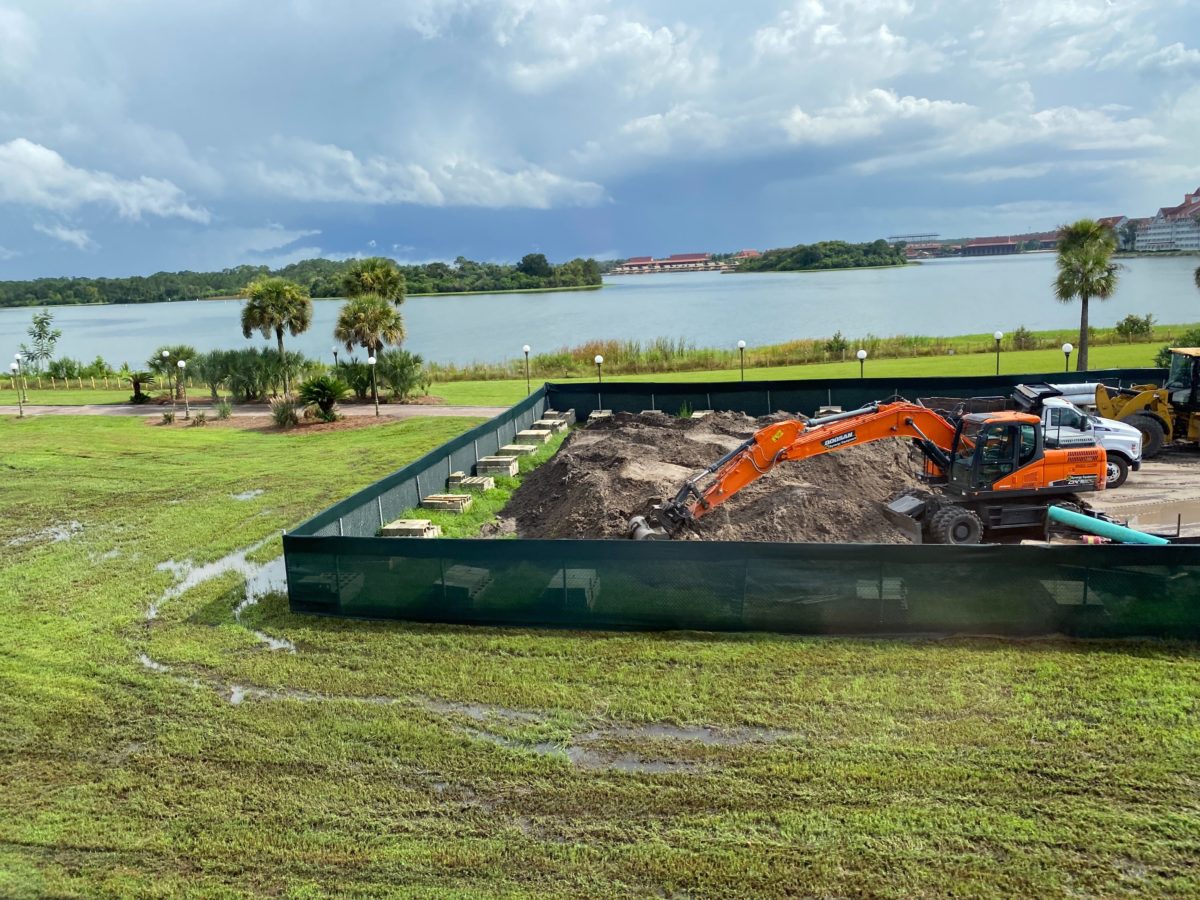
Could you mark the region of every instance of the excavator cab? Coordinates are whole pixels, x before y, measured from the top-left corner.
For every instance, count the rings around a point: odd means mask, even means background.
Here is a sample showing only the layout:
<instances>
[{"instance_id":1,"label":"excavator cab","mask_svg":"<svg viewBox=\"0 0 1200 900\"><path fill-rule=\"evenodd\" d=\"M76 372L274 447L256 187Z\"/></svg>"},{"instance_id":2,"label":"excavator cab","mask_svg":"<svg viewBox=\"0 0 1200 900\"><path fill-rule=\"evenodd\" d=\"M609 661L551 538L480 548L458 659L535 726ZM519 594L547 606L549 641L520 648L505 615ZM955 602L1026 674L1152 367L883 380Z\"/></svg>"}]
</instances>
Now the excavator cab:
<instances>
[{"instance_id":1,"label":"excavator cab","mask_svg":"<svg viewBox=\"0 0 1200 900\"><path fill-rule=\"evenodd\" d=\"M1031 416L1007 414L970 414L962 418L955 439L947 483L952 492L967 495L990 490L999 482L1004 482L1042 456L1043 451L1041 430Z\"/></svg>"}]
</instances>

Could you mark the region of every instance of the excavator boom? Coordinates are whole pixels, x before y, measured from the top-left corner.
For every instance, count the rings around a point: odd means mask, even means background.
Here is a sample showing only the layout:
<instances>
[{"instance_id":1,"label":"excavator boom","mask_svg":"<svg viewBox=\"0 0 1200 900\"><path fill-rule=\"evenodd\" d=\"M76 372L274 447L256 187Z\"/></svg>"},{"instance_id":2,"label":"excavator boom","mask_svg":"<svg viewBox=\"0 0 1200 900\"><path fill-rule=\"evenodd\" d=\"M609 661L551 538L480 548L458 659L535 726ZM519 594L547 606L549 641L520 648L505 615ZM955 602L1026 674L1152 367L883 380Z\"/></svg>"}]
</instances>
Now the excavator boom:
<instances>
[{"instance_id":1,"label":"excavator boom","mask_svg":"<svg viewBox=\"0 0 1200 900\"><path fill-rule=\"evenodd\" d=\"M656 510L659 522L671 532L677 531L685 522L700 518L769 471L782 461L794 461L887 438L912 438L938 470L944 471L950 464L949 452L955 438L956 426L939 414L925 407L905 402L885 404L874 403L859 409L807 421L784 420L761 429L743 444L685 483L676 497ZM635 530L646 525L635 519L630 525Z\"/></svg>"}]
</instances>

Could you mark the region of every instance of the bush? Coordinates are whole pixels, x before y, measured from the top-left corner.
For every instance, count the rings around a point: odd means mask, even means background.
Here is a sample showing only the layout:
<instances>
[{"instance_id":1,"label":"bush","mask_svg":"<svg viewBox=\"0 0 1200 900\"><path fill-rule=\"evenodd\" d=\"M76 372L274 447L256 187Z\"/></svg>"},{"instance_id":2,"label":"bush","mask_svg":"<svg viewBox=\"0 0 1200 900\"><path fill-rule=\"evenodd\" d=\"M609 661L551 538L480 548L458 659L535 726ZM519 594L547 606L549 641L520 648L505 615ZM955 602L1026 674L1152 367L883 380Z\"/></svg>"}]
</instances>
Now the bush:
<instances>
[{"instance_id":1,"label":"bush","mask_svg":"<svg viewBox=\"0 0 1200 900\"><path fill-rule=\"evenodd\" d=\"M207 414L204 412L198 412L191 418L191 427L203 427L207 425Z\"/></svg>"},{"instance_id":2,"label":"bush","mask_svg":"<svg viewBox=\"0 0 1200 900\"><path fill-rule=\"evenodd\" d=\"M232 413L232 404L227 400L219 400L215 406L215 415L218 420L226 420L230 418Z\"/></svg>"},{"instance_id":3,"label":"bush","mask_svg":"<svg viewBox=\"0 0 1200 900\"><path fill-rule=\"evenodd\" d=\"M355 395L356 399L363 401L371 394L371 374L370 367L365 363L352 359L339 363L337 367L337 375L346 382Z\"/></svg>"},{"instance_id":4,"label":"bush","mask_svg":"<svg viewBox=\"0 0 1200 900\"><path fill-rule=\"evenodd\" d=\"M844 355L845 351L849 348L849 344L839 329L824 345L824 351L830 354L840 355Z\"/></svg>"},{"instance_id":5,"label":"bush","mask_svg":"<svg viewBox=\"0 0 1200 900\"><path fill-rule=\"evenodd\" d=\"M1162 347L1155 356L1155 366L1162 368L1169 368L1171 360L1170 347L1193 347L1200 346L1200 328L1190 330L1174 339L1172 344Z\"/></svg>"},{"instance_id":6,"label":"bush","mask_svg":"<svg viewBox=\"0 0 1200 900\"><path fill-rule=\"evenodd\" d=\"M175 411L164 411L162 414L161 424L168 425L175 423Z\"/></svg>"},{"instance_id":7,"label":"bush","mask_svg":"<svg viewBox=\"0 0 1200 900\"><path fill-rule=\"evenodd\" d=\"M349 385L335 376L327 375L321 375L310 379L301 385L297 394L298 398L306 404L316 406L319 411L319 417L324 421L332 421L337 418L334 412L336 405L350 390Z\"/></svg>"},{"instance_id":8,"label":"bush","mask_svg":"<svg viewBox=\"0 0 1200 900\"><path fill-rule=\"evenodd\" d=\"M1011 334L1013 350L1029 350L1036 349L1037 345L1037 339L1033 332L1021 325Z\"/></svg>"},{"instance_id":9,"label":"bush","mask_svg":"<svg viewBox=\"0 0 1200 900\"><path fill-rule=\"evenodd\" d=\"M394 397L399 400L406 400L419 391L427 391L431 381L426 371L422 357L405 350L389 350L380 354L377 361L377 375L383 384L391 388Z\"/></svg>"},{"instance_id":10,"label":"bush","mask_svg":"<svg viewBox=\"0 0 1200 900\"><path fill-rule=\"evenodd\" d=\"M281 428L291 428L299 424L300 418L300 406L293 398L285 396L272 400L270 405L272 418L275 425Z\"/></svg>"},{"instance_id":11,"label":"bush","mask_svg":"<svg viewBox=\"0 0 1200 900\"><path fill-rule=\"evenodd\" d=\"M1140 316L1129 314L1114 326L1116 333L1128 342L1132 342L1138 338L1150 338L1153 333L1154 320L1151 314Z\"/></svg>"}]
</instances>

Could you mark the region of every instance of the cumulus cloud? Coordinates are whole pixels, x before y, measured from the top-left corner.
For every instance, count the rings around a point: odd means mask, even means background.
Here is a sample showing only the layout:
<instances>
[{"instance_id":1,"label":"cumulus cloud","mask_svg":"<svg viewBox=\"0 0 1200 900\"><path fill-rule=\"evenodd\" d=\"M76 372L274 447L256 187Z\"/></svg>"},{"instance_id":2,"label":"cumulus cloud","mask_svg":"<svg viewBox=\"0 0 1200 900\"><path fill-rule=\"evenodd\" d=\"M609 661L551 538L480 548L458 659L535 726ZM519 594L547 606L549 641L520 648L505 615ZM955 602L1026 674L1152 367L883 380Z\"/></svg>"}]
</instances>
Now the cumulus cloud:
<instances>
[{"instance_id":1,"label":"cumulus cloud","mask_svg":"<svg viewBox=\"0 0 1200 900\"><path fill-rule=\"evenodd\" d=\"M879 135L890 125L901 122L917 122L936 127L945 127L963 119L974 108L967 104L950 101L897 95L893 90L874 89L850 99L842 105L824 109L815 114L810 114L796 106L782 119L782 127L794 143L834 144Z\"/></svg>"},{"instance_id":2,"label":"cumulus cloud","mask_svg":"<svg viewBox=\"0 0 1200 900\"><path fill-rule=\"evenodd\" d=\"M1200 50L1185 47L1181 42L1175 42L1143 57L1138 63L1138 69L1142 71L1153 70L1169 73L1191 73L1200 72Z\"/></svg>"},{"instance_id":3,"label":"cumulus cloud","mask_svg":"<svg viewBox=\"0 0 1200 900\"><path fill-rule=\"evenodd\" d=\"M566 178L535 165L507 171L476 159L449 155L434 163L401 162L377 155L360 160L354 152L332 145L296 140L276 142L273 161L259 161L252 166L253 178L263 190L298 200L379 205L409 204L435 206L517 207L543 209L561 205L592 206L604 200L604 191L598 184Z\"/></svg>"},{"instance_id":4,"label":"cumulus cloud","mask_svg":"<svg viewBox=\"0 0 1200 900\"><path fill-rule=\"evenodd\" d=\"M23 138L19 138L0 145L0 202L26 205L54 211L69 211L93 204L111 207L122 219L139 220L145 215L181 218L201 223L209 221L211 215L204 209L190 204L181 190L169 181L144 176L134 180L121 179L107 172L89 170L71 165L56 151Z\"/></svg>"},{"instance_id":5,"label":"cumulus cloud","mask_svg":"<svg viewBox=\"0 0 1200 900\"><path fill-rule=\"evenodd\" d=\"M72 228L59 224L48 226L40 224L34 224L33 229L38 232L61 242L74 246L80 250L89 250L98 246L85 229Z\"/></svg>"}]
</instances>

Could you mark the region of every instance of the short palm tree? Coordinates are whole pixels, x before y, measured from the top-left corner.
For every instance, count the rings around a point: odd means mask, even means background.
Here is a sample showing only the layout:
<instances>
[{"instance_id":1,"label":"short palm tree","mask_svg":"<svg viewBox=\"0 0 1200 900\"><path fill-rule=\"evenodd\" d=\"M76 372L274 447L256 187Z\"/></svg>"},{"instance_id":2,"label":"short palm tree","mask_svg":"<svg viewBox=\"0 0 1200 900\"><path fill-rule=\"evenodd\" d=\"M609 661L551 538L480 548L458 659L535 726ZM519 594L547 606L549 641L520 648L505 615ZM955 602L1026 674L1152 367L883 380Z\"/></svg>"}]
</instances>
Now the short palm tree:
<instances>
[{"instance_id":1,"label":"short palm tree","mask_svg":"<svg viewBox=\"0 0 1200 900\"><path fill-rule=\"evenodd\" d=\"M284 347L284 331L294 336L305 332L311 325L313 314L313 305L304 288L294 282L278 277L265 277L254 281L244 289L242 295L247 301L242 310L241 321L244 336L249 339L256 330L265 338L276 337L280 362L284 363L283 374L283 387L285 395L290 390Z\"/></svg>"},{"instance_id":2,"label":"short palm tree","mask_svg":"<svg viewBox=\"0 0 1200 900\"><path fill-rule=\"evenodd\" d=\"M399 313L387 299L376 294L365 294L349 299L341 310L334 331L335 339L344 343L348 352L352 352L355 346L361 346L372 356L377 357L383 346L399 344L405 337L403 322Z\"/></svg>"},{"instance_id":3,"label":"short palm tree","mask_svg":"<svg viewBox=\"0 0 1200 900\"><path fill-rule=\"evenodd\" d=\"M1077 298L1081 301L1080 332L1078 342L1077 371L1085 371L1088 367L1088 322L1089 302L1091 298L1108 299L1116 290L1120 266L1112 261L1112 254L1116 247L1115 235L1111 229L1091 219L1083 219L1060 228L1058 235L1057 275L1054 285L1056 298L1066 304Z\"/></svg>"},{"instance_id":4,"label":"short palm tree","mask_svg":"<svg viewBox=\"0 0 1200 900\"><path fill-rule=\"evenodd\" d=\"M374 294L397 305L404 301L405 283L404 276L392 260L380 257L374 257L356 261L348 269L343 279L343 287L346 297L351 298L368 294Z\"/></svg>"}]
</instances>

